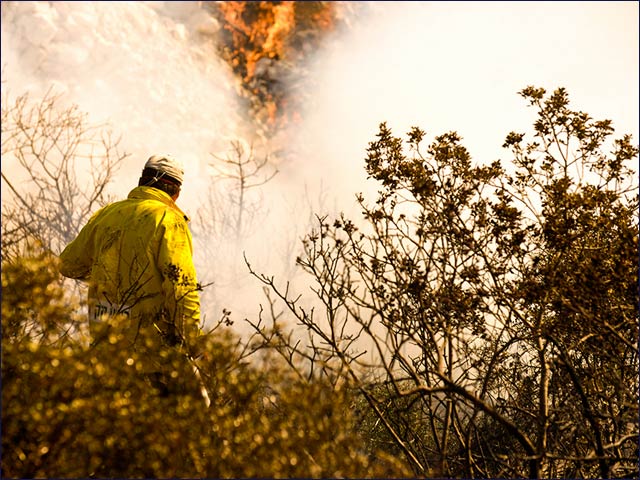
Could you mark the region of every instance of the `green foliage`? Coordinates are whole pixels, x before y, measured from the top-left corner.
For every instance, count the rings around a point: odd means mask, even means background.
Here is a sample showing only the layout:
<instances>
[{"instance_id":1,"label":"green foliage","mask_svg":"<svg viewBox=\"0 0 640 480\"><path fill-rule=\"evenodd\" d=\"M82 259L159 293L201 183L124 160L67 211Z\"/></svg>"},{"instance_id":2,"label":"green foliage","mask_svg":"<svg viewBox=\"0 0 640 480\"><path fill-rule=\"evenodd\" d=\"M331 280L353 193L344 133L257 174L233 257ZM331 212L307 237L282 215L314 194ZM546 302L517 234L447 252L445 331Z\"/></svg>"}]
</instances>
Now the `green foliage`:
<instances>
[{"instance_id":1,"label":"green foliage","mask_svg":"<svg viewBox=\"0 0 640 480\"><path fill-rule=\"evenodd\" d=\"M62 341L57 328L69 317L72 306L65 306L55 273L55 260L42 255L3 265L2 326L2 422L3 478L64 477L138 477L155 478L178 477L319 477L403 474L402 467L392 461L372 464L359 446L361 442L354 432L348 392L324 383L301 380L273 359L249 363L238 339L221 327L203 340L203 357L198 360L199 377L194 374L194 364L176 349L150 352L145 350L145 338L140 338L133 349L124 349L117 333L109 334L106 341L92 347L70 335ZM161 356L165 367L159 375L149 375L142 367L144 356ZM20 329L27 320L38 324L38 337ZM114 333L127 316L110 319ZM208 407L202 395L203 385L212 401Z\"/></svg>"}]
</instances>

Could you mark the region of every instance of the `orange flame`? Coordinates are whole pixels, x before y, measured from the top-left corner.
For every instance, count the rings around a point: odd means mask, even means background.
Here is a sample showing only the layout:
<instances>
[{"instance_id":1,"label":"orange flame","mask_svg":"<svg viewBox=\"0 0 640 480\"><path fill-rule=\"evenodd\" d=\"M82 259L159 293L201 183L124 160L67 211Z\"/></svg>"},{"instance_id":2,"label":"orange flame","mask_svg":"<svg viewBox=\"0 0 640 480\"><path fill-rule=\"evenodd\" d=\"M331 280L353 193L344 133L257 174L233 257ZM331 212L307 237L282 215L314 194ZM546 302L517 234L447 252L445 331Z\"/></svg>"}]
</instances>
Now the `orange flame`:
<instances>
[{"instance_id":1,"label":"orange flame","mask_svg":"<svg viewBox=\"0 0 640 480\"><path fill-rule=\"evenodd\" d=\"M294 2L283 2L276 5L272 2L263 1L254 3L242 1L228 1L219 3L219 8L222 13L226 23L224 27L231 33L233 46L235 51L230 52L235 64L244 63L243 79L248 80L254 76L257 62L263 58L280 58L284 51L286 36L295 27L294 12Z\"/></svg>"},{"instance_id":2,"label":"orange flame","mask_svg":"<svg viewBox=\"0 0 640 480\"><path fill-rule=\"evenodd\" d=\"M239 79L242 89L250 100L252 112L257 122L274 129L298 118L293 112L290 119L286 118L285 106L291 107L296 101L291 102L280 83L282 74L286 70L291 71L295 63L303 58L309 51L314 51L323 34L334 27L337 5L343 2L313 1L216 1L217 15L223 26L223 33L221 55L230 65ZM301 70L294 73L302 75Z\"/></svg>"}]
</instances>

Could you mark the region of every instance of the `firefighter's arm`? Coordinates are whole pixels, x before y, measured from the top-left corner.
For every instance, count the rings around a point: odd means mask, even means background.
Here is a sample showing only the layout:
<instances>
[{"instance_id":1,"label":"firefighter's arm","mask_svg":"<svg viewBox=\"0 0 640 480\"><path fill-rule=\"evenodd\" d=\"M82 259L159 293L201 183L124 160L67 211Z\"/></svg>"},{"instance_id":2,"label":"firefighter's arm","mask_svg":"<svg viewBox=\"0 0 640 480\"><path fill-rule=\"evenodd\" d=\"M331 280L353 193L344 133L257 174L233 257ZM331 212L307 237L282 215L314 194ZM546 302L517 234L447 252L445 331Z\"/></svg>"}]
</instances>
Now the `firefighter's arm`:
<instances>
[{"instance_id":1,"label":"firefighter's arm","mask_svg":"<svg viewBox=\"0 0 640 480\"><path fill-rule=\"evenodd\" d=\"M88 224L83 228L75 239L70 243L66 247L59 256L60 260L60 273L66 277L86 281L89 279L93 262L92 234L93 228L91 219Z\"/></svg>"},{"instance_id":2,"label":"firefighter's arm","mask_svg":"<svg viewBox=\"0 0 640 480\"><path fill-rule=\"evenodd\" d=\"M161 234L158 266L163 277L163 291L165 298L165 307L169 318L174 324L183 340L189 345L193 345L200 334L200 306L197 279L192 257L192 239L186 223L183 219L170 214L165 217L161 230Z\"/></svg>"}]
</instances>

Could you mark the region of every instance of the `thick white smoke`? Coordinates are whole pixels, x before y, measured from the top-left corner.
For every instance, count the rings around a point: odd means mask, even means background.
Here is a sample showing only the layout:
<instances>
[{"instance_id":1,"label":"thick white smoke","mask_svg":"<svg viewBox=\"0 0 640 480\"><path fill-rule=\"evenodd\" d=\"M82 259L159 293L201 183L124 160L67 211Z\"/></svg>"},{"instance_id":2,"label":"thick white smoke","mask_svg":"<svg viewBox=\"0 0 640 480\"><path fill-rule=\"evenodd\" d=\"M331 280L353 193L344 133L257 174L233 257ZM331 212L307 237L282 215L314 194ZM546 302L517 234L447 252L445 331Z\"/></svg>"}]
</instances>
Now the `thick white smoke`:
<instances>
[{"instance_id":1,"label":"thick white smoke","mask_svg":"<svg viewBox=\"0 0 640 480\"><path fill-rule=\"evenodd\" d=\"M144 160L154 153L169 152L186 163L185 188L178 203L194 218L210 192L212 155L225 155L231 141L239 139L251 144L254 134L249 128L236 94L236 80L225 63L218 57L212 40L220 27L198 2L2 2L2 42L3 88L14 97L28 92L31 98L42 98L50 88L54 94L61 94L65 104L77 104L92 124L107 122L114 133L122 137L120 149L130 154L110 186L111 193L118 198L124 197L137 182ZM197 268L204 282L227 283L216 278L213 267L229 270L229 263L237 264L230 271L238 271L242 259L197 255ZM214 244L213 252L224 251L231 240L223 238L196 238L196 245L203 243ZM236 298L228 298L231 307ZM226 203L212 207L226 208Z\"/></svg>"},{"instance_id":2,"label":"thick white smoke","mask_svg":"<svg viewBox=\"0 0 640 480\"><path fill-rule=\"evenodd\" d=\"M368 16L358 19L339 41L332 44L317 57L313 76L316 82L313 105L303 114L304 124L297 132L302 145L308 146L308 152L321 152L324 166L337 168L335 178L351 178L361 170L363 153L381 121L386 121L397 135L404 135L413 124L425 129L431 136L454 130L461 134L474 159L485 162L506 156L500 147L509 131L526 131L535 115L516 92L531 84L551 91L558 87L567 88L573 107L587 112L597 119L611 118L618 133L638 134L638 5L624 2L431 2L371 2Z\"/></svg>"},{"instance_id":3,"label":"thick white smoke","mask_svg":"<svg viewBox=\"0 0 640 480\"><path fill-rule=\"evenodd\" d=\"M4 67L4 87L18 95L28 90L35 96L42 95L51 87L88 113L92 122L109 122L114 131L122 135L124 149L132 155L123 169L123 182L116 186L120 193L126 193L128 178L132 182L139 173L141 163L153 152L167 151L183 158L189 166L188 174L192 180L201 178L210 152L221 148L225 140L238 134L242 124L240 111L232 96L234 82L228 70L217 57L211 44L204 41L198 32L215 31L218 27L212 19L193 2L2 2L2 60Z\"/></svg>"},{"instance_id":4,"label":"thick white smoke","mask_svg":"<svg viewBox=\"0 0 640 480\"><path fill-rule=\"evenodd\" d=\"M356 217L355 192L375 192L376 186L366 181L363 162L368 142L374 139L378 124L385 120L398 136L417 124L431 136L456 129L476 161L508 160L500 147L509 130L526 131L534 116L516 92L528 85L567 88L573 105L597 118L612 118L619 133L638 135L638 3L627 2L367 2L345 31L334 37L303 66L309 80L305 85L307 103L301 107L302 122L286 132L287 144L262 145L245 118L229 68L216 56L212 38L219 27L198 2L2 2L2 47L3 87L18 95L29 89L36 97L52 86L97 122L106 120L123 139L122 148L131 154L112 187L114 195L123 196L135 184L142 162L152 153L167 151L186 160L186 188L178 203L193 217L211 199L210 213L220 218L228 206L223 186L213 198L209 195L212 155L225 156L233 139L256 144L258 154L285 147L286 161L278 163L279 174L264 187L254 189L251 200L258 202L254 217L247 221L248 234L240 239L214 235L196 239L198 267L202 280L216 282L203 307L214 317L226 306L238 316L254 315L262 296L259 285L246 275L241 255L244 250L259 270L278 275L293 275L297 241L308 228L312 210L325 214L343 210Z\"/></svg>"}]
</instances>

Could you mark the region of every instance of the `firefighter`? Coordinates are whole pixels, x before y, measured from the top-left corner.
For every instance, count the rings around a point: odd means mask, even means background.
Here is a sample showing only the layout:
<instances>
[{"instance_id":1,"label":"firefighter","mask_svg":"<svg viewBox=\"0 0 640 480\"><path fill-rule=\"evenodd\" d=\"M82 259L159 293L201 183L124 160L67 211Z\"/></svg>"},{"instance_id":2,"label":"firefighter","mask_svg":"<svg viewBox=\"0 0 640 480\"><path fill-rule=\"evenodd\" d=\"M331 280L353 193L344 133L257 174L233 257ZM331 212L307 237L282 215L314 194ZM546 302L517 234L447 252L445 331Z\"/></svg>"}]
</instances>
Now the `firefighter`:
<instances>
[{"instance_id":1,"label":"firefighter","mask_svg":"<svg viewBox=\"0 0 640 480\"><path fill-rule=\"evenodd\" d=\"M93 346L106 341L111 333L109 327L116 317L124 321L118 346L144 352L144 371L151 372L162 372L160 355L148 355L149 351L159 353L167 347L177 347L193 358L198 352L188 350L195 345L200 334L200 318L199 289L192 257L192 238L188 226L189 219L176 204L183 181L184 169L180 162L170 155L153 155L145 164L137 187L130 192L127 199L107 205L94 214L76 237L61 253L61 272L64 276L85 281L89 286L88 300L89 322Z\"/></svg>"}]
</instances>

